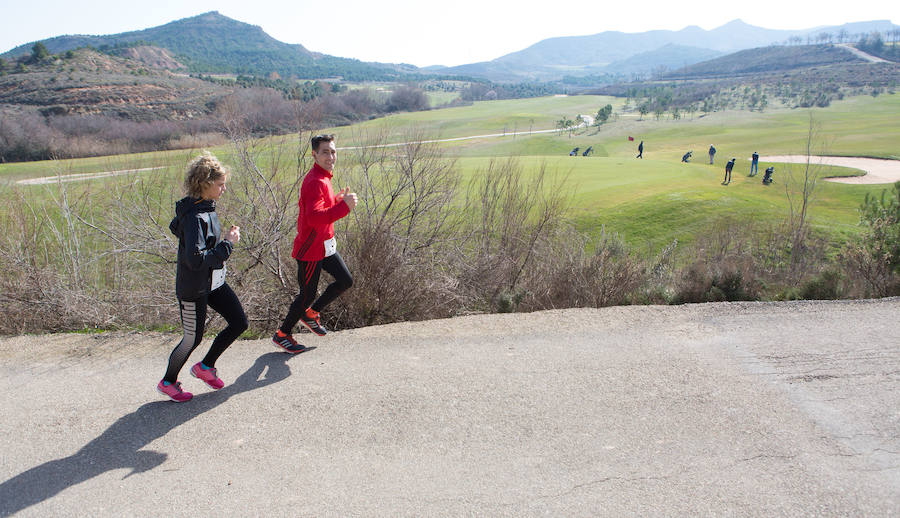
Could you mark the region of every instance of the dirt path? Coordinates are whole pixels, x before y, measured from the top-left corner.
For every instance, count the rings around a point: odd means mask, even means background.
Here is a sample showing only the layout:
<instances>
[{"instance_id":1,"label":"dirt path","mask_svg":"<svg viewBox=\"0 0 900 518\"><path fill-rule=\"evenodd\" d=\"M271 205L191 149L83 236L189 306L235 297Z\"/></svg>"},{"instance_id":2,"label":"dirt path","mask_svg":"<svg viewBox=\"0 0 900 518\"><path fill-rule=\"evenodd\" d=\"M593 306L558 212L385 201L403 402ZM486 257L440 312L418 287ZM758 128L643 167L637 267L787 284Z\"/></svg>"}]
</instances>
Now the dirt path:
<instances>
[{"instance_id":1,"label":"dirt path","mask_svg":"<svg viewBox=\"0 0 900 518\"><path fill-rule=\"evenodd\" d=\"M864 176L825 178L830 182L850 184L885 184L900 181L900 161L868 158L848 157L820 156L822 157L812 157L811 164L831 165L858 169L866 172ZM807 157L803 155L782 155L761 157L759 162L788 163L807 163Z\"/></svg>"},{"instance_id":2,"label":"dirt path","mask_svg":"<svg viewBox=\"0 0 900 518\"><path fill-rule=\"evenodd\" d=\"M23 185L42 185L53 184L61 182L72 182L90 180L136 173L151 171L165 168L163 165L156 167L111 171L90 173L82 173L25 179L16 181L16 184Z\"/></svg>"},{"instance_id":3,"label":"dirt path","mask_svg":"<svg viewBox=\"0 0 900 518\"><path fill-rule=\"evenodd\" d=\"M860 58L872 63L887 63L888 61L879 57L869 54L855 47L850 44L844 43L840 43L842 44L837 44L837 46L845 49Z\"/></svg>"},{"instance_id":4,"label":"dirt path","mask_svg":"<svg viewBox=\"0 0 900 518\"><path fill-rule=\"evenodd\" d=\"M0 338L0 516L331 516L900 516L900 319L900 298L865 301L736 303L559 310L524 314L484 315L338 331L323 337L299 336L317 349L294 357L276 351L267 340L240 340L216 363L226 388L213 392L183 371L182 380L195 399L182 405L162 400L154 389L177 336L148 333L73 334ZM193 360L209 348L207 338Z\"/></svg>"}]
</instances>

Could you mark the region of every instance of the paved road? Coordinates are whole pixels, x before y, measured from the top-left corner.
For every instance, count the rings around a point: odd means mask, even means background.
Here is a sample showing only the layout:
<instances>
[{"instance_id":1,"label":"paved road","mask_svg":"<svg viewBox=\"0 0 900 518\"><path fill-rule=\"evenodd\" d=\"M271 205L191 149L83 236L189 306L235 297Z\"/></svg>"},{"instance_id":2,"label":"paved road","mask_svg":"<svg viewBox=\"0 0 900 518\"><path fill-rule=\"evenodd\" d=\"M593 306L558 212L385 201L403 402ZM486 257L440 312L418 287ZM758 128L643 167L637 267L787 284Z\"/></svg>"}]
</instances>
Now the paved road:
<instances>
[{"instance_id":1,"label":"paved road","mask_svg":"<svg viewBox=\"0 0 900 518\"><path fill-rule=\"evenodd\" d=\"M45 516L475 516L899 516L900 510L900 298L871 301L715 304L562 310L520 315L485 315L348 330L321 338L303 337L318 348L295 358L276 352L265 340L237 342L217 365L229 385L214 393L187 375L183 382L198 395L185 405L161 401L153 389L176 336L144 333L32 336L0 339L0 451L0 515Z\"/></svg>"}]
</instances>

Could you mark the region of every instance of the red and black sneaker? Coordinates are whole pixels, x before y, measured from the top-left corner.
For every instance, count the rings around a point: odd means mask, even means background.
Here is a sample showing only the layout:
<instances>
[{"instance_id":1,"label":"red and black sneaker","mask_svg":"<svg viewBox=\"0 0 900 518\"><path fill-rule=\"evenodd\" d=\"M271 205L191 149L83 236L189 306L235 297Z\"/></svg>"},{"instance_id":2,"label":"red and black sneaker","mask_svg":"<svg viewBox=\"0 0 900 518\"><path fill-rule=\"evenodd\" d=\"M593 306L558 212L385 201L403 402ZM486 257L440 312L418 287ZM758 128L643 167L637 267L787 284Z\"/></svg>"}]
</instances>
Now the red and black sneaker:
<instances>
[{"instance_id":1,"label":"red and black sneaker","mask_svg":"<svg viewBox=\"0 0 900 518\"><path fill-rule=\"evenodd\" d=\"M298 354L310 350L310 348L296 342L292 336L284 333L279 329L273 336L272 340L275 345L287 353L294 354Z\"/></svg>"},{"instance_id":2,"label":"red and black sneaker","mask_svg":"<svg viewBox=\"0 0 900 518\"><path fill-rule=\"evenodd\" d=\"M308 308L300 320L309 330L319 336L325 336L327 332L326 328L320 324L319 312L315 311L310 308Z\"/></svg>"}]
</instances>

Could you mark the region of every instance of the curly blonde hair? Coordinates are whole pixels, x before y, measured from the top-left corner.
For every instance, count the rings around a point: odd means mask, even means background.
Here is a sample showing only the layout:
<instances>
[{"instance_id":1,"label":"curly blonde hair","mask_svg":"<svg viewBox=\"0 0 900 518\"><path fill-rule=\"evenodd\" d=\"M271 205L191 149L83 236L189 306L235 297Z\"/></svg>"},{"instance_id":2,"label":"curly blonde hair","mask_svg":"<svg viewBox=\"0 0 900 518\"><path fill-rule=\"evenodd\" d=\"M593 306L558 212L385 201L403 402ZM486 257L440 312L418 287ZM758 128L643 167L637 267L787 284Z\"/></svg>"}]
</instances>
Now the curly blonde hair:
<instances>
[{"instance_id":1,"label":"curly blonde hair","mask_svg":"<svg viewBox=\"0 0 900 518\"><path fill-rule=\"evenodd\" d=\"M210 153L205 151L191 162L188 168L184 184L184 189L187 195L196 198L201 198L206 187L220 178L228 175L228 170L221 164L217 158Z\"/></svg>"}]
</instances>

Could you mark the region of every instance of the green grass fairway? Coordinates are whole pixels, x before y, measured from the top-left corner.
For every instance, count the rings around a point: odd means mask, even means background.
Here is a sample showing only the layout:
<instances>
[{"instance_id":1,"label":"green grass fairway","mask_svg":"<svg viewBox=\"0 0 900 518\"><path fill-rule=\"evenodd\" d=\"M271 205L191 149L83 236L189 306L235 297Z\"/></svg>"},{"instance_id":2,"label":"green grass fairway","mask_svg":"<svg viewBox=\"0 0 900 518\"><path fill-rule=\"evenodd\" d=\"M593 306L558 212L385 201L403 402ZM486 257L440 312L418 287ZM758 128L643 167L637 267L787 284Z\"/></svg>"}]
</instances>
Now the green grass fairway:
<instances>
[{"instance_id":1,"label":"green grass fairway","mask_svg":"<svg viewBox=\"0 0 900 518\"><path fill-rule=\"evenodd\" d=\"M626 158L590 157L528 156L519 159L526 171L533 173L543 165L551 172L567 177L566 191L573 196L570 214L578 229L598 238L602 230L616 233L638 250L655 253L675 239L684 245L693 242L699 233L715 219L727 216L757 221L783 221L788 215L784 181L792 169L798 175L800 166L778 165L774 184L767 186L761 185L761 175L749 179L746 170L733 171L731 185L722 186L723 168L703 164ZM878 192L887 186L852 186L822 181L810 214L810 221L815 229L840 241L859 231L856 210L867 192ZM459 165L469 174L479 174L487 169L490 158L462 158ZM822 172L833 175L841 168L833 168Z\"/></svg>"},{"instance_id":2,"label":"green grass fairway","mask_svg":"<svg viewBox=\"0 0 900 518\"><path fill-rule=\"evenodd\" d=\"M554 133L450 142L445 145L449 152L463 156L494 156L552 154L567 155L572 148L593 146L596 155L634 157L641 139L645 142L644 158L679 161L686 151L693 150L695 163L705 161L710 143L717 148L716 162L723 165L728 158L748 159L754 150L763 155L786 154L805 154L810 114L812 114L815 131L813 154L900 159L900 124L895 123L900 117L900 94L873 97L865 96L850 98L823 109L781 109L763 112L730 111L683 117L679 120L645 118L641 120L633 113L621 114L617 120L596 128L579 129L572 133ZM584 96L595 104L589 109L587 105L573 105L580 109L565 113L571 118L580 113L594 114L600 106L609 102L619 110L622 101L609 98ZM439 115L442 111L422 112L422 117ZM439 122L421 120L422 125L429 127ZM547 127L552 128L557 118L547 121ZM444 137L459 136L448 131ZM549 99L546 107L554 105Z\"/></svg>"},{"instance_id":3,"label":"green grass fairway","mask_svg":"<svg viewBox=\"0 0 900 518\"><path fill-rule=\"evenodd\" d=\"M349 128L334 128L327 130L338 134L342 137L340 145L356 145L356 133L387 131L392 135L391 142L397 142L413 129L431 138L448 138L477 135L520 132L554 129L556 121L566 116L572 119L579 114L592 115L605 104L621 105L621 101L611 97L593 96L554 96L540 98L477 102L470 106L398 114L357 124Z\"/></svg>"}]
</instances>

